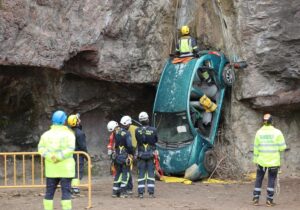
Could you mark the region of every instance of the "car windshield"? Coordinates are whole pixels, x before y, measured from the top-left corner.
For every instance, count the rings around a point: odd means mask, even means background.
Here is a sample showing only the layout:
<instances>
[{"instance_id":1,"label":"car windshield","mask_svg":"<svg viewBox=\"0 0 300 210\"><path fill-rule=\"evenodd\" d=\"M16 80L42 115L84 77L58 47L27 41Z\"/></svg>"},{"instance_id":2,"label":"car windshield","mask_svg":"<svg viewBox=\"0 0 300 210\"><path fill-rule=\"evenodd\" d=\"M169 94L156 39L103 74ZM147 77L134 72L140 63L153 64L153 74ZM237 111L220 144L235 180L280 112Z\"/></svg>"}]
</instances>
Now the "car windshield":
<instances>
[{"instance_id":1,"label":"car windshield","mask_svg":"<svg viewBox=\"0 0 300 210\"><path fill-rule=\"evenodd\" d=\"M180 112L178 113L155 113L155 125L157 128L159 142L160 141L167 143L177 143L190 141L194 138L190 129L186 112Z\"/></svg>"}]
</instances>

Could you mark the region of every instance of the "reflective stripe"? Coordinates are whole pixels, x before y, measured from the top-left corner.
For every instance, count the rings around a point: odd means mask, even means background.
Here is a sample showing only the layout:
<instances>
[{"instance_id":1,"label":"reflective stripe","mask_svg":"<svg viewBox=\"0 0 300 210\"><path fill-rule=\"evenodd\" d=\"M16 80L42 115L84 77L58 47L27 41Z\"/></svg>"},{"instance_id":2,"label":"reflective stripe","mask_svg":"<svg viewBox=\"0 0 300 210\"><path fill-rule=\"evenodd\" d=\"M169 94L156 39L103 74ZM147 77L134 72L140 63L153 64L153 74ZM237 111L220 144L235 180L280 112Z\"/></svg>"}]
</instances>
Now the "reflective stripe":
<instances>
[{"instance_id":1,"label":"reflective stripe","mask_svg":"<svg viewBox=\"0 0 300 210\"><path fill-rule=\"evenodd\" d=\"M49 151L47 151L43 153L42 156L45 157L48 153L49 155Z\"/></svg>"},{"instance_id":2,"label":"reflective stripe","mask_svg":"<svg viewBox=\"0 0 300 210\"><path fill-rule=\"evenodd\" d=\"M119 190L121 188L117 187L113 187L113 190Z\"/></svg>"},{"instance_id":3,"label":"reflective stripe","mask_svg":"<svg viewBox=\"0 0 300 210\"><path fill-rule=\"evenodd\" d=\"M275 196L271 196L267 195L267 198L273 199L274 197Z\"/></svg>"},{"instance_id":4,"label":"reflective stripe","mask_svg":"<svg viewBox=\"0 0 300 210\"><path fill-rule=\"evenodd\" d=\"M276 150L259 150L259 152L264 153L276 153L280 151Z\"/></svg>"},{"instance_id":5,"label":"reflective stripe","mask_svg":"<svg viewBox=\"0 0 300 210\"><path fill-rule=\"evenodd\" d=\"M272 191L273 193L274 189L275 188L267 188L267 191Z\"/></svg>"},{"instance_id":6,"label":"reflective stripe","mask_svg":"<svg viewBox=\"0 0 300 210\"><path fill-rule=\"evenodd\" d=\"M138 185L138 188L145 188L145 185Z\"/></svg>"},{"instance_id":7,"label":"reflective stripe","mask_svg":"<svg viewBox=\"0 0 300 210\"><path fill-rule=\"evenodd\" d=\"M261 188L254 188L254 191L261 191Z\"/></svg>"},{"instance_id":8,"label":"reflective stripe","mask_svg":"<svg viewBox=\"0 0 300 210\"><path fill-rule=\"evenodd\" d=\"M62 160L64 157L64 155L62 151L59 151L59 153L61 157Z\"/></svg>"},{"instance_id":9,"label":"reflective stripe","mask_svg":"<svg viewBox=\"0 0 300 210\"><path fill-rule=\"evenodd\" d=\"M146 179L144 178L140 179L138 179L138 182L143 181Z\"/></svg>"},{"instance_id":10,"label":"reflective stripe","mask_svg":"<svg viewBox=\"0 0 300 210\"><path fill-rule=\"evenodd\" d=\"M155 178L149 178L148 176L147 180L155 181Z\"/></svg>"},{"instance_id":11,"label":"reflective stripe","mask_svg":"<svg viewBox=\"0 0 300 210\"><path fill-rule=\"evenodd\" d=\"M254 195L255 198L259 197L259 195Z\"/></svg>"},{"instance_id":12,"label":"reflective stripe","mask_svg":"<svg viewBox=\"0 0 300 210\"><path fill-rule=\"evenodd\" d=\"M122 182L121 187L126 187L126 184L123 184Z\"/></svg>"},{"instance_id":13,"label":"reflective stripe","mask_svg":"<svg viewBox=\"0 0 300 210\"><path fill-rule=\"evenodd\" d=\"M148 187L153 187L154 189L155 185L153 184L147 184Z\"/></svg>"},{"instance_id":14,"label":"reflective stripe","mask_svg":"<svg viewBox=\"0 0 300 210\"><path fill-rule=\"evenodd\" d=\"M116 184L119 184L121 182L118 180L113 182Z\"/></svg>"},{"instance_id":15,"label":"reflective stripe","mask_svg":"<svg viewBox=\"0 0 300 210\"><path fill-rule=\"evenodd\" d=\"M279 144L269 143L261 143L257 146L268 146L266 147L271 146L283 146L286 144L284 143Z\"/></svg>"}]
</instances>

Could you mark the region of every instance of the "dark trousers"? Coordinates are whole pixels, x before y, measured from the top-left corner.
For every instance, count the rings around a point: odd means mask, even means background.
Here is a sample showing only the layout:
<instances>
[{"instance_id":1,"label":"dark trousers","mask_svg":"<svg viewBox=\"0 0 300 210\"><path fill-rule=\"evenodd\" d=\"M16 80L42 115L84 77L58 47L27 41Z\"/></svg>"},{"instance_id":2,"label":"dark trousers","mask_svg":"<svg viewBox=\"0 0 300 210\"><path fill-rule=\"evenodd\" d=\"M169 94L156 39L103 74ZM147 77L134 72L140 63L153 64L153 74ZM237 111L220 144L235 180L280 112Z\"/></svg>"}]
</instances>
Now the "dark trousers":
<instances>
[{"instance_id":1,"label":"dark trousers","mask_svg":"<svg viewBox=\"0 0 300 210\"><path fill-rule=\"evenodd\" d=\"M128 190L132 191L133 189L133 183L132 174L130 170L129 171L129 177L127 187Z\"/></svg>"},{"instance_id":2,"label":"dark trousers","mask_svg":"<svg viewBox=\"0 0 300 210\"><path fill-rule=\"evenodd\" d=\"M154 162L153 158L152 158L147 160L139 159L138 162L138 192L139 194L143 194L145 191L145 185L147 181L147 187L149 195L154 193L155 181L155 171Z\"/></svg>"},{"instance_id":3,"label":"dark trousers","mask_svg":"<svg viewBox=\"0 0 300 210\"><path fill-rule=\"evenodd\" d=\"M62 196L61 199L64 200L70 200L71 198L71 182L72 178L46 178L46 190L45 199L48 200L53 200L54 195L57 187L60 182L62 192Z\"/></svg>"},{"instance_id":4,"label":"dark trousers","mask_svg":"<svg viewBox=\"0 0 300 210\"><path fill-rule=\"evenodd\" d=\"M261 188L264 176L267 170L268 170L268 177L267 196L267 200L268 200L272 201L274 197L275 186L275 182L276 180L279 167L263 167L259 165L258 164L256 175L255 187L253 193L254 198L260 199L259 198L259 197L261 194Z\"/></svg>"},{"instance_id":5,"label":"dark trousers","mask_svg":"<svg viewBox=\"0 0 300 210\"><path fill-rule=\"evenodd\" d=\"M78 161L77 159L77 155L74 155L75 163L75 179L77 179L81 180L83 178L84 168L84 160L85 162L84 156L80 155L79 154ZM79 166L79 177L78 174L78 164ZM78 162L76 162L79 161L79 165Z\"/></svg>"},{"instance_id":6,"label":"dark trousers","mask_svg":"<svg viewBox=\"0 0 300 210\"><path fill-rule=\"evenodd\" d=\"M120 194L125 194L127 190L127 186L129 178L129 174L130 168L125 164L119 164L115 163L116 170L116 174L114 179L113 188L113 194L117 194L122 193Z\"/></svg>"}]
</instances>

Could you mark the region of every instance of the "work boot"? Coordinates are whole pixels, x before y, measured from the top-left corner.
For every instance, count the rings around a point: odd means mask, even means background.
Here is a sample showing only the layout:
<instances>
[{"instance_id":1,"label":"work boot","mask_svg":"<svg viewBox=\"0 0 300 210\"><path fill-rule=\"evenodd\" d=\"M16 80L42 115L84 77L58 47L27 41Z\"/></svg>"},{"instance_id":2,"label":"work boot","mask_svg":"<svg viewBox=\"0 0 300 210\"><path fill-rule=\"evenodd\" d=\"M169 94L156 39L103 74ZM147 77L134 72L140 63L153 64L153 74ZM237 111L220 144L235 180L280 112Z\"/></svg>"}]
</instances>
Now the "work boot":
<instances>
[{"instance_id":1,"label":"work boot","mask_svg":"<svg viewBox=\"0 0 300 210\"><path fill-rule=\"evenodd\" d=\"M71 189L71 193L74 195L79 195L80 193L80 189L76 187L75 187Z\"/></svg>"},{"instance_id":2,"label":"work boot","mask_svg":"<svg viewBox=\"0 0 300 210\"><path fill-rule=\"evenodd\" d=\"M271 207L277 205L272 201L274 200L267 200L266 203L267 207Z\"/></svg>"},{"instance_id":3,"label":"work boot","mask_svg":"<svg viewBox=\"0 0 300 210\"><path fill-rule=\"evenodd\" d=\"M113 191L112 196L114 198L120 197L120 193L114 193Z\"/></svg>"},{"instance_id":4,"label":"work boot","mask_svg":"<svg viewBox=\"0 0 300 210\"><path fill-rule=\"evenodd\" d=\"M154 193L149 193L149 197L151 198L155 198L155 197Z\"/></svg>"},{"instance_id":5,"label":"work boot","mask_svg":"<svg viewBox=\"0 0 300 210\"><path fill-rule=\"evenodd\" d=\"M120 196L120 198L127 198L128 197L127 193L121 193Z\"/></svg>"},{"instance_id":6,"label":"work boot","mask_svg":"<svg viewBox=\"0 0 300 210\"><path fill-rule=\"evenodd\" d=\"M253 204L254 206L258 206L259 204L259 199L255 197L253 199Z\"/></svg>"},{"instance_id":7,"label":"work boot","mask_svg":"<svg viewBox=\"0 0 300 210\"><path fill-rule=\"evenodd\" d=\"M139 193L138 197L142 199L143 197L143 193Z\"/></svg>"}]
</instances>

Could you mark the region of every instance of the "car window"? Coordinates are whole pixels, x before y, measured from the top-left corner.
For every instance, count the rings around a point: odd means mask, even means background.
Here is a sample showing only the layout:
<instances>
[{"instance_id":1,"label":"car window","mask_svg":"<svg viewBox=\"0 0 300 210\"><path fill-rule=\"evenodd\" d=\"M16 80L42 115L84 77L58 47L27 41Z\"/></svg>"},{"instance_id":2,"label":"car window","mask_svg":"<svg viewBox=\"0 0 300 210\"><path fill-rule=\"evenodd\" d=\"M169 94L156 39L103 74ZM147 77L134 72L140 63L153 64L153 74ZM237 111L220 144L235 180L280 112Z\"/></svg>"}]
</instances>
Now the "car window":
<instances>
[{"instance_id":1,"label":"car window","mask_svg":"<svg viewBox=\"0 0 300 210\"><path fill-rule=\"evenodd\" d=\"M177 143L181 142L192 141L194 137L193 137L188 120L186 113L187 112L180 112L178 113L155 113L155 125L157 128L159 141L161 141L167 143Z\"/></svg>"}]
</instances>

